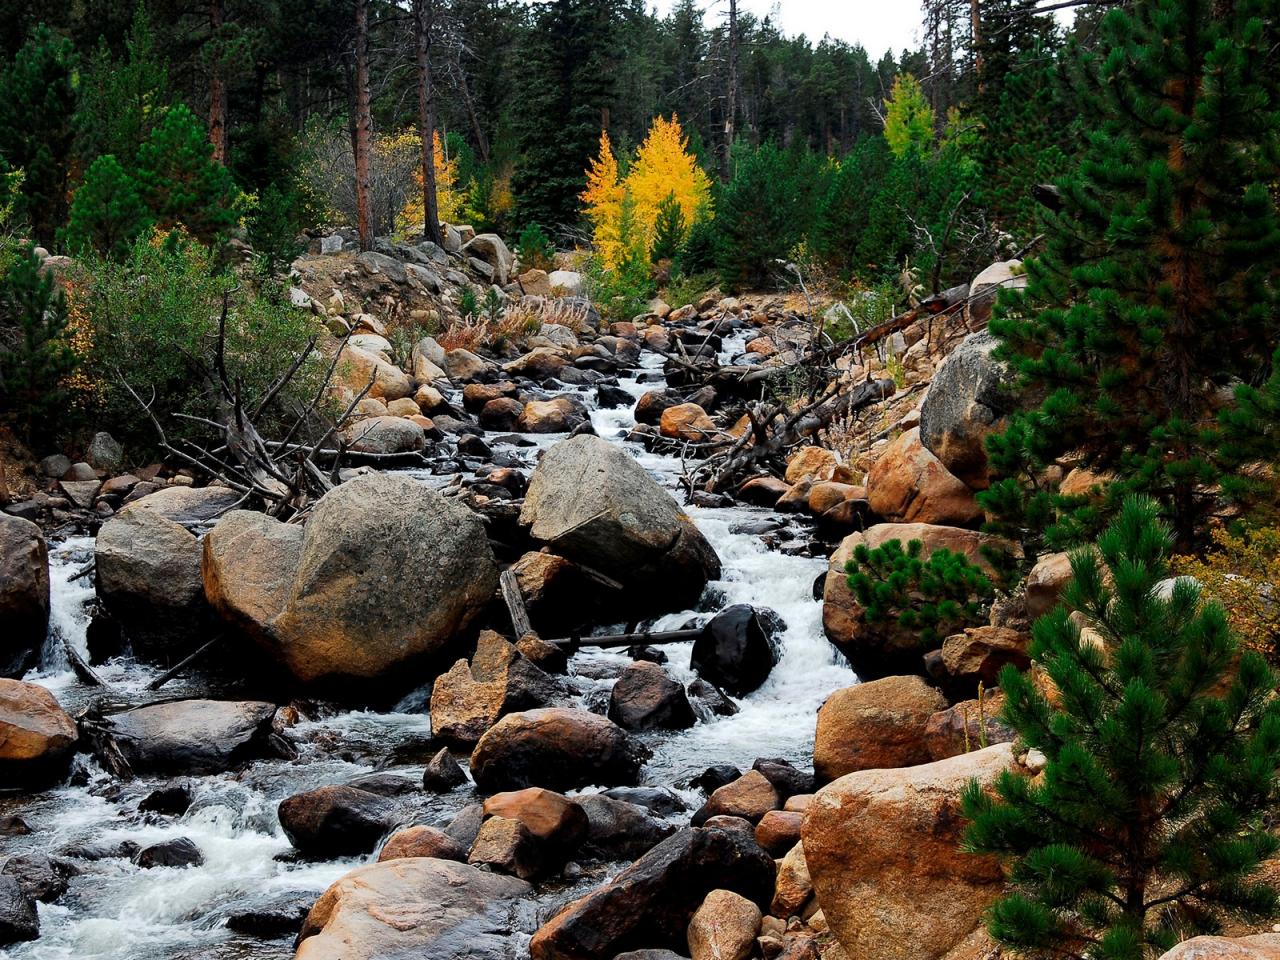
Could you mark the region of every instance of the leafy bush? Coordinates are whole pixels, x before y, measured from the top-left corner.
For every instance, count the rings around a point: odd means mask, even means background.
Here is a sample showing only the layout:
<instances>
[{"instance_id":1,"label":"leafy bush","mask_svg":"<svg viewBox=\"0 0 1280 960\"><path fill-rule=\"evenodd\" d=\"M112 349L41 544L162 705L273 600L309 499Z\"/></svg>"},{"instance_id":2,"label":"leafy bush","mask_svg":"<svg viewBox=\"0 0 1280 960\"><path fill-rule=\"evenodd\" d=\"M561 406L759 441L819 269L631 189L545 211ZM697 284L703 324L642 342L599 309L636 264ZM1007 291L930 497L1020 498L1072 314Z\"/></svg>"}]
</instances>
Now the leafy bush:
<instances>
[{"instance_id":1,"label":"leafy bush","mask_svg":"<svg viewBox=\"0 0 1280 960\"><path fill-rule=\"evenodd\" d=\"M272 183L263 190L247 220L248 237L264 273L270 276L279 273L282 267L287 267L305 249L299 238L302 230L311 216L312 208L311 199L303 185L287 183L281 185Z\"/></svg>"},{"instance_id":2,"label":"leafy bush","mask_svg":"<svg viewBox=\"0 0 1280 960\"><path fill-rule=\"evenodd\" d=\"M917 632L922 647L935 646L948 636L985 622L985 606L994 596L994 586L984 572L963 555L944 548L933 551L926 559L922 557L923 546L920 540L911 540L904 551L901 541L894 539L874 549L859 544L846 567L849 587L857 598L868 623L892 621L905 630Z\"/></svg>"},{"instance_id":3,"label":"leafy bush","mask_svg":"<svg viewBox=\"0 0 1280 960\"><path fill-rule=\"evenodd\" d=\"M1180 556L1173 559L1173 573L1194 578L1202 584L1205 595L1224 609L1233 630L1247 647L1263 654L1274 663L1280 658L1280 527L1245 527L1234 531L1219 526L1211 532L1212 546L1203 558Z\"/></svg>"},{"instance_id":4,"label":"leafy bush","mask_svg":"<svg viewBox=\"0 0 1280 960\"><path fill-rule=\"evenodd\" d=\"M212 375L219 320L225 298L227 308L225 362L230 381L241 383L245 398L258 396L289 367L315 332L315 321L307 312L292 306L282 284L239 276L217 269L214 253L182 235L155 233L138 240L125 260L118 262L97 258L87 260L86 305L92 340L89 362L106 418L114 424L133 425L144 442L155 438L123 384L127 384L149 403L167 431L180 436L184 431L175 413L217 419L222 400ZM281 413L315 392L325 364L316 356L280 397Z\"/></svg>"},{"instance_id":5,"label":"leafy bush","mask_svg":"<svg viewBox=\"0 0 1280 960\"><path fill-rule=\"evenodd\" d=\"M522 267L526 269L540 269L548 272L554 269L555 246L541 226L536 223L530 223L522 230L517 241L516 250Z\"/></svg>"},{"instance_id":6,"label":"leafy bush","mask_svg":"<svg viewBox=\"0 0 1280 960\"><path fill-rule=\"evenodd\" d=\"M693 303L717 285L718 278L712 271L689 275L674 272L664 292L667 303L674 308Z\"/></svg>"},{"instance_id":7,"label":"leafy bush","mask_svg":"<svg viewBox=\"0 0 1280 960\"><path fill-rule=\"evenodd\" d=\"M76 369L79 359L69 340L69 320L67 303L51 272L40 273L41 262L32 245L27 245L10 257L0 280L0 407L27 436L53 434L53 422L64 412L64 379Z\"/></svg>"}]
</instances>

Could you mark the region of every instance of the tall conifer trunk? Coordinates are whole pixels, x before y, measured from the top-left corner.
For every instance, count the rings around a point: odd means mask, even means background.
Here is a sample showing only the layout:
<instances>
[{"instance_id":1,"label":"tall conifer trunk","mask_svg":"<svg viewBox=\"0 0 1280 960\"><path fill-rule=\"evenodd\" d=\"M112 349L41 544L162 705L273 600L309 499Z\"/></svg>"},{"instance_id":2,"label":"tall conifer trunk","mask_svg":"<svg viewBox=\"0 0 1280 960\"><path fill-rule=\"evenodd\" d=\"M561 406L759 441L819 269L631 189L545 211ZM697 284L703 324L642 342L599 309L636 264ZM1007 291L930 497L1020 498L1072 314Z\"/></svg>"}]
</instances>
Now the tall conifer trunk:
<instances>
[{"instance_id":1,"label":"tall conifer trunk","mask_svg":"<svg viewBox=\"0 0 1280 960\"><path fill-rule=\"evenodd\" d=\"M421 142L424 224L424 239L442 246L435 173L435 152L434 145L436 125L435 118L433 79L430 57L435 11L434 0L413 0L413 13L418 93L418 123Z\"/></svg>"},{"instance_id":2,"label":"tall conifer trunk","mask_svg":"<svg viewBox=\"0 0 1280 960\"><path fill-rule=\"evenodd\" d=\"M210 0L210 20L211 36L213 43L210 82L209 136L213 147L213 159L225 165L227 149L227 92L223 66L223 57L220 34L224 24L225 12L223 0Z\"/></svg>"},{"instance_id":3,"label":"tall conifer trunk","mask_svg":"<svg viewBox=\"0 0 1280 960\"><path fill-rule=\"evenodd\" d=\"M355 184L359 246L363 252L373 248L373 234L370 205L370 161L372 134L370 103L368 54L368 0L355 0L354 105L352 132L355 172Z\"/></svg>"}]
</instances>

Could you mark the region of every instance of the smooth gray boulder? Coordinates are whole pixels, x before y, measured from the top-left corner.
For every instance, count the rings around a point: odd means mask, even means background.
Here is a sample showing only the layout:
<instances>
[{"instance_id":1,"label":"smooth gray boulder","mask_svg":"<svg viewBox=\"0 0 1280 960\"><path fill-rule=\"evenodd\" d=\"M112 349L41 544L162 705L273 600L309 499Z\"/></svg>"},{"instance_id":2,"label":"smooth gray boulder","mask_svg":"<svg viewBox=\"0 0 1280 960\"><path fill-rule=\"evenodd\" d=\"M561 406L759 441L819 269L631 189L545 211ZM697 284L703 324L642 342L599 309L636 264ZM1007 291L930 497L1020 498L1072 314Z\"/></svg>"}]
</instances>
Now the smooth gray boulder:
<instances>
[{"instance_id":1,"label":"smooth gray boulder","mask_svg":"<svg viewBox=\"0 0 1280 960\"><path fill-rule=\"evenodd\" d=\"M511 271L514 264L514 257L502 239L497 234L479 234L462 246L462 255L483 261L493 268L493 282L500 286L505 286L510 280Z\"/></svg>"},{"instance_id":2,"label":"smooth gray boulder","mask_svg":"<svg viewBox=\"0 0 1280 960\"><path fill-rule=\"evenodd\" d=\"M937 370L920 411L920 442L954 475L973 489L985 489L989 484L988 463L984 443L987 436L1001 429L1010 404L1002 389L1010 383L1012 374L1007 365L991 356L1000 341L984 330L966 337Z\"/></svg>"},{"instance_id":3,"label":"smooth gray boulder","mask_svg":"<svg viewBox=\"0 0 1280 960\"><path fill-rule=\"evenodd\" d=\"M379 454L394 454L421 451L426 447L425 435L421 426L408 419L396 416L378 416L356 422L344 430L344 437L351 450L362 453Z\"/></svg>"},{"instance_id":4,"label":"smooth gray boulder","mask_svg":"<svg viewBox=\"0 0 1280 960\"><path fill-rule=\"evenodd\" d=\"M720 578L721 568L716 552L676 502L627 451L596 436L584 435L555 444L544 455L532 475L519 521L557 555L603 573L622 584L630 607L646 613L685 609L696 603L708 581Z\"/></svg>"},{"instance_id":5,"label":"smooth gray boulder","mask_svg":"<svg viewBox=\"0 0 1280 960\"><path fill-rule=\"evenodd\" d=\"M0 677L17 679L37 664L48 629L50 594L47 545L40 527L32 522L5 514L0 514L0 622L5 625L0 634Z\"/></svg>"}]
</instances>

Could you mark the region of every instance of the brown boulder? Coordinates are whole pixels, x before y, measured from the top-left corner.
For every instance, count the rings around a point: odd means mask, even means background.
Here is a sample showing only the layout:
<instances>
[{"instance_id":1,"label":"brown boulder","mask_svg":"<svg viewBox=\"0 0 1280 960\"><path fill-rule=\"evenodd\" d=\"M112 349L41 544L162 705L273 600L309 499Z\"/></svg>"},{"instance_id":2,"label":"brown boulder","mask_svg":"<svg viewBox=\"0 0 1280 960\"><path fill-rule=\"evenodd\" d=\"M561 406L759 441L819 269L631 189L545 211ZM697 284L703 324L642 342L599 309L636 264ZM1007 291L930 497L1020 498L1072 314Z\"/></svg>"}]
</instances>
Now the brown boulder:
<instances>
[{"instance_id":1,"label":"brown boulder","mask_svg":"<svg viewBox=\"0 0 1280 960\"><path fill-rule=\"evenodd\" d=\"M760 476L749 479L740 486L737 492L737 497L745 502L761 506L774 507L790 492L791 486L784 481L772 476Z\"/></svg>"},{"instance_id":2,"label":"brown boulder","mask_svg":"<svg viewBox=\"0 0 1280 960\"><path fill-rule=\"evenodd\" d=\"M61 777L73 753L78 736L76 724L49 691L38 685L0 677L0 780L9 785L24 787L42 786Z\"/></svg>"},{"instance_id":3,"label":"brown boulder","mask_svg":"<svg viewBox=\"0 0 1280 960\"><path fill-rule=\"evenodd\" d=\"M495 794L485 800L483 809L486 817L499 817L517 821L523 824L533 836L543 843L564 852L567 857L586 837L589 826L587 814L577 803L558 793L541 788L533 787L526 789Z\"/></svg>"},{"instance_id":4,"label":"brown boulder","mask_svg":"<svg viewBox=\"0 0 1280 960\"><path fill-rule=\"evenodd\" d=\"M850 957L876 956L880 960L939 960L976 932L990 903L1004 891L1004 876L997 859L963 852L959 843L966 824L960 813L960 798L971 779L989 787L1000 773L1014 764L1011 746L1004 744L946 760L895 770L866 770L844 776L819 792L805 817L802 846L817 898L833 934Z\"/></svg>"},{"instance_id":5,"label":"brown boulder","mask_svg":"<svg viewBox=\"0 0 1280 960\"><path fill-rule=\"evenodd\" d=\"M715 790L693 818L693 824L698 825L715 816L732 816L741 818L755 825L769 811L779 809L783 803L774 785L759 770L752 770L737 779Z\"/></svg>"},{"instance_id":6,"label":"brown boulder","mask_svg":"<svg viewBox=\"0 0 1280 960\"><path fill-rule=\"evenodd\" d=\"M331 857L357 855L372 851L390 826L394 807L391 801L379 795L354 787L339 785L330 785L292 795L278 805L278 815L281 826L295 848L309 856Z\"/></svg>"},{"instance_id":7,"label":"brown boulder","mask_svg":"<svg viewBox=\"0 0 1280 960\"><path fill-rule=\"evenodd\" d=\"M679 400L666 391L662 390L652 390L642 394L635 406L634 418L637 423L658 426L665 411L680 404Z\"/></svg>"},{"instance_id":8,"label":"brown boulder","mask_svg":"<svg viewBox=\"0 0 1280 960\"><path fill-rule=\"evenodd\" d=\"M479 422L482 428L489 431L502 432L516 431L525 406L519 400L509 397L499 397L486 402L479 414Z\"/></svg>"},{"instance_id":9,"label":"brown boulder","mask_svg":"<svg viewBox=\"0 0 1280 960\"><path fill-rule=\"evenodd\" d=\"M896 522L967 526L982 518L982 512L969 488L947 470L937 458L921 444L918 428L913 428L900 436L887 447L870 470L867 481L868 499L873 511L889 521Z\"/></svg>"},{"instance_id":10,"label":"brown boulder","mask_svg":"<svg viewBox=\"0 0 1280 960\"><path fill-rule=\"evenodd\" d=\"M660 665L646 661L638 661L627 667L612 688L608 711L609 718L627 730L681 729L693 726L695 718L691 704L683 686L668 676Z\"/></svg>"},{"instance_id":11,"label":"brown boulder","mask_svg":"<svg viewBox=\"0 0 1280 960\"><path fill-rule=\"evenodd\" d=\"M387 839L378 856L378 861L407 858L428 857L459 862L467 862L467 850L463 845L440 829L434 827L419 825L396 831Z\"/></svg>"},{"instance_id":12,"label":"brown boulder","mask_svg":"<svg viewBox=\"0 0 1280 960\"><path fill-rule=\"evenodd\" d=\"M985 625L967 629L962 633L946 638L941 649L940 668L946 679L946 687L953 697L976 694L979 682L990 688L995 685L1001 670L1006 664L1012 664L1020 670L1028 669L1031 661L1027 651L1031 638L1023 632L1008 628Z\"/></svg>"},{"instance_id":13,"label":"brown boulder","mask_svg":"<svg viewBox=\"0 0 1280 960\"><path fill-rule=\"evenodd\" d=\"M720 435L715 424L700 405L694 403L684 403L666 408L660 416L660 431L663 436L673 439L696 443L713 441Z\"/></svg>"},{"instance_id":14,"label":"brown boulder","mask_svg":"<svg viewBox=\"0 0 1280 960\"><path fill-rule=\"evenodd\" d=\"M797 842L778 863L778 867L774 894L770 907L771 915L785 919L800 913L813 895L813 886L805 857L803 845Z\"/></svg>"},{"instance_id":15,"label":"brown boulder","mask_svg":"<svg viewBox=\"0 0 1280 960\"><path fill-rule=\"evenodd\" d=\"M860 488L847 484L832 481L816 482L810 488L807 502L808 510L816 515L822 515L839 504L863 492Z\"/></svg>"},{"instance_id":16,"label":"brown boulder","mask_svg":"<svg viewBox=\"0 0 1280 960\"><path fill-rule=\"evenodd\" d=\"M334 371L333 384L335 388L352 396L357 395L372 381L366 396L387 401L413 396L414 379L398 367L375 354L349 344L342 344L340 357Z\"/></svg>"},{"instance_id":17,"label":"brown boulder","mask_svg":"<svg viewBox=\"0 0 1280 960\"><path fill-rule=\"evenodd\" d=\"M542 786L552 789L574 789L591 784L606 785L636 783L642 761L648 757L648 750L607 718L578 709L548 708L509 714L482 736L471 757L471 773L478 787L485 791L516 790L531 786Z\"/></svg>"},{"instance_id":18,"label":"brown boulder","mask_svg":"<svg viewBox=\"0 0 1280 960\"><path fill-rule=\"evenodd\" d=\"M18 678L37 664L48 630L50 594L46 539L38 525L0 512L0 622L4 623L4 639L0 641L0 677Z\"/></svg>"},{"instance_id":19,"label":"brown boulder","mask_svg":"<svg viewBox=\"0 0 1280 960\"><path fill-rule=\"evenodd\" d=\"M866 624L861 607L849 587L846 566L858 544L874 549L891 540L897 539L905 546L912 540L921 540L925 558L941 547L959 553L991 575L995 572L983 554L983 548L1013 549L1009 543L1001 538L960 528L914 523L910 524L880 524L846 537L831 558L824 588L823 623L826 636L844 654L859 677L869 679L898 674L923 672L923 663L918 635L889 622Z\"/></svg>"},{"instance_id":20,"label":"brown boulder","mask_svg":"<svg viewBox=\"0 0 1280 960\"><path fill-rule=\"evenodd\" d=\"M942 694L918 676L892 676L842 689L830 695L819 711L814 750L814 773L820 782L827 782L859 770L905 767L927 762L930 758L923 737L926 724L934 713L946 708L947 702Z\"/></svg>"},{"instance_id":21,"label":"brown boulder","mask_svg":"<svg viewBox=\"0 0 1280 960\"><path fill-rule=\"evenodd\" d=\"M794 810L770 810L762 817L755 830L755 836L758 843L773 856L780 856L795 846L800 840L803 812Z\"/></svg>"},{"instance_id":22,"label":"brown boulder","mask_svg":"<svg viewBox=\"0 0 1280 960\"><path fill-rule=\"evenodd\" d=\"M536 879L549 872L549 864L544 856L544 847L525 825L518 820L495 816L484 821L468 855L467 862L475 866L482 866L496 872L518 877L524 880Z\"/></svg>"},{"instance_id":23,"label":"brown boulder","mask_svg":"<svg viewBox=\"0 0 1280 960\"><path fill-rule=\"evenodd\" d=\"M939 760L969 752L987 745L1013 742L1016 736L1015 732L1000 721L1000 713L1004 704L1004 694L998 688L985 696L981 706L976 699L960 702L933 715L925 726L924 739L930 760Z\"/></svg>"},{"instance_id":24,"label":"brown boulder","mask_svg":"<svg viewBox=\"0 0 1280 960\"><path fill-rule=\"evenodd\" d=\"M816 482L831 480L839 464L839 459L835 453L824 448L813 446L799 447L788 459L784 480L792 484L805 480Z\"/></svg>"},{"instance_id":25,"label":"brown boulder","mask_svg":"<svg viewBox=\"0 0 1280 960\"><path fill-rule=\"evenodd\" d=\"M326 890L311 909L302 928L295 960L385 960L390 957L445 957L464 949L475 957L509 956L522 934L515 914L518 904L533 892L526 882L442 859L409 858L364 865L346 874Z\"/></svg>"},{"instance_id":26,"label":"brown boulder","mask_svg":"<svg viewBox=\"0 0 1280 960\"><path fill-rule=\"evenodd\" d=\"M1056 607L1064 590L1073 578L1068 553L1054 553L1041 556L1027 576L1025 583L1025 599L1027 618L1033 622Z\"/></svg>"},{"instance_id":27,"label":"brown boulder","mask_svg":"<svg viewBox=\"0 0 1280 960\"><path fill-rule=\"evenodd\" d=\"M739 894L726 890L712 890L691 918L688 928L687 937L691 960L745 960L751 953L762 919L762 912L756 904Z\"/></svg>"},{"instance_id":28,"label":"brown boulder","mask_svg":"<svg viewBox=\"0 0 1280 960\"><path fill-rule=\"evenodd\" d=\"M582 401L571 395L562 395L551 400L545 401L532 400L526 403L517 421L516 427L519 432L538 434L557 433L567 433L588 420L588 412Z\"/></svg>"}]
</instances>

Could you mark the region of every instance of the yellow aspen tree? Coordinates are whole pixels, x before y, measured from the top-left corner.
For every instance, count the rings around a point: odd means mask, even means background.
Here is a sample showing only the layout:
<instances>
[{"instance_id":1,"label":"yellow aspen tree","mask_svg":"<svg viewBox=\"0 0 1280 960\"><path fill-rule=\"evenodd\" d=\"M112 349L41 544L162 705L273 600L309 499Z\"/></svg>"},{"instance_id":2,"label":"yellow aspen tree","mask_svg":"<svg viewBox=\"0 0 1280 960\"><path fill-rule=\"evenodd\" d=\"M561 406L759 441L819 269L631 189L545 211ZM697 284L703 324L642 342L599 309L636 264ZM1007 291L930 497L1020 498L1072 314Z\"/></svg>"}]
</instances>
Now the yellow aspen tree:
<instances>
[{"instance_id":1,"label":"yellow aspen tree","mask_svg":"<svg viewBox=\"0 0 1280 960\"><path fill-rule=\"evenodd\" d=\"M683 133L677 115L670 118L656 117L626 177L625 184L635 201L635 216L642 229L647 244L651 245L661 206L671 196L679 206L684 223L691 224L698 218L699 212L709 208L711 187L710 180L688 149L688 141Z\"/></svg>"},{"instance_id":2,"label":"yellow aspen tree","mask_svg":"<svg viewBox=\"0 0 1280 960\"><path fill-rule=\"evenodd\" d=\"M440 220L447 223L457 223L462 212L464 197L457 185L458 175L458 160L447 156L438 131L433 133L435 179L437 195L437 206ZM415 187L399 215L397 224L401 232L407 232L424 223L425 216L422 194L422 169L415 169L412 174ZM399 146L411 140L413 149L417 150L420 142L415 134L404 133L397 136Z\"/></svg>"},{"instance_id":3,"label":"yellow aspen tree","mask_svg":"<svg viewBox=\"0 0 1280 960\"><path fill-rule=\"evenodd\" d=\"M618 261L620 252L618 230L624 192L624 187L619 177L619 169L607 131L601 131L599 155L592 161L587 173L587 185L580 197L585 206L585 212L593 227L593 240L599 257L606 269L613 269Z\"/></svg>"}]
</instances>

